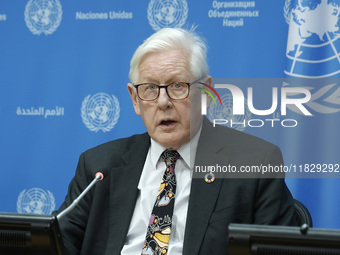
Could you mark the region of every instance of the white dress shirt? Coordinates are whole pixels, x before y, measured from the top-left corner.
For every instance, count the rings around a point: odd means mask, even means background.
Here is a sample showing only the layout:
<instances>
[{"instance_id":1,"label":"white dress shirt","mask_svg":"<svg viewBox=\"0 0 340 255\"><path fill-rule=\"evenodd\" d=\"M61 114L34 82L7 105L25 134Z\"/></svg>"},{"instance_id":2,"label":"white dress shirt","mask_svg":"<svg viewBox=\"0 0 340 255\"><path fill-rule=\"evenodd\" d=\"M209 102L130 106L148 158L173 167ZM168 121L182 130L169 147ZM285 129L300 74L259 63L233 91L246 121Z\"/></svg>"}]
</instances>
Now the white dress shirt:
<instances>
[{"instance_id":1,"label":"white dress shirt","mask_svg":"<svg viewBox=\"0 0 340 255\"><path fill-rule=\"evenodd\" d=\"M134 255L141 254L145 239L148 225L151 214L166 166L160 157L165 148L151 138L151 145L148 152L141 176L138 186L139 192L135 207L123 248L121 254L124 255ZM171 255L180 255L182 254L185 229L189 199L191 185L192 173L197 147L200 131L200 129L192 140L188 143L180 147L178 151L181 157L177 160L175 168L176 180L176 193L172 223L168 254Z\"/></svg>"}]
</instances>

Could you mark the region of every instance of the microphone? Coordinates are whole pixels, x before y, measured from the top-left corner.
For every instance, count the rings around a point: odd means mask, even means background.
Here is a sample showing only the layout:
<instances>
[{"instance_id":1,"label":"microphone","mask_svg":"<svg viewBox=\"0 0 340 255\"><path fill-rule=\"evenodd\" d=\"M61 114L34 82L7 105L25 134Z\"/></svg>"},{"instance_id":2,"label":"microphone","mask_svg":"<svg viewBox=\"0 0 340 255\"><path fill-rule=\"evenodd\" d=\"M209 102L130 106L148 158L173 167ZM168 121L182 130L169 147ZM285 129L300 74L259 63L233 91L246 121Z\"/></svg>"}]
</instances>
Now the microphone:
<instances>
[{"instance_id":1,"label":"microphone","mask_svg":"<svg viewBox=\"0 0 340 255\"><path fill-rule=\"evenodd\" d=\"M104 179L104 175L102 172L98 172L95 174L95 178L93 180L79 196L73 201L71 205L70 205L56 216L57 219L59 220L64 216L74 209L85 195L98 181L102 181ZM108 172L106 171L102 171L106 174Z\"/></svg>"}]
</instances>

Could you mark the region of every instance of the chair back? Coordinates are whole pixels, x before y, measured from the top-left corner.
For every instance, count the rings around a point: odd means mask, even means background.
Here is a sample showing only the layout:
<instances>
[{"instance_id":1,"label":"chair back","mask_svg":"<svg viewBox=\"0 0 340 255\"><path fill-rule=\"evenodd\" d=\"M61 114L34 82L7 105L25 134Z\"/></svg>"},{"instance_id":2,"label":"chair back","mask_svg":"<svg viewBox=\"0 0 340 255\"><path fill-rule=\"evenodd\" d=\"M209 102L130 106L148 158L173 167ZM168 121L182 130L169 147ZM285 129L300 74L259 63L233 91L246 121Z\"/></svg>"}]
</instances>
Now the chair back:
<instances>
[{"instance_id":1,"label":"chair back","mask_svg":"<svg viewBox=\"0 0 340 255\"><path fill-rule=\"evenodd\" d=\"M296 220L299 226L306 224L310 227L313 227L313 224L311 215L309 211L305 205L299 201L295 199L294 198L294 202L295 214Z\"/></svg>"}]
</instances>

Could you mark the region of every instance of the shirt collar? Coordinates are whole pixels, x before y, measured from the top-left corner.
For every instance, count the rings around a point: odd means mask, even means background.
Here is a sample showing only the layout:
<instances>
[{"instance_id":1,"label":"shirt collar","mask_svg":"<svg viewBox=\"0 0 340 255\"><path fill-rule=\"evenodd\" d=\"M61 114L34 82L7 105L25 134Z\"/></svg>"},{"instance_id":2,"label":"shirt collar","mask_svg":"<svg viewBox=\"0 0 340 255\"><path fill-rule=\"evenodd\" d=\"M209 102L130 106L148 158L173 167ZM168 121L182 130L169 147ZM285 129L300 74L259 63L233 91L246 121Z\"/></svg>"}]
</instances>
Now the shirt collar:
<instances>
[{"instance_id":1,"label":"shirt collar","mask_svg":"<svg viewBox=\"0 0 340 255\"><path fill-rule=\"evenodd\" d=\"M186 165L191 169L193 168L196 154L199 137L201 132L202 126L200 128L194 137L187 143L183 145L177 150ZM150 146L151 154L151 162L154 167L157 168L157 165L160 161L160 157L163 152L163 151L167 149L157 142L151 138L151 148Z\"/></svg>"}]
</instances>

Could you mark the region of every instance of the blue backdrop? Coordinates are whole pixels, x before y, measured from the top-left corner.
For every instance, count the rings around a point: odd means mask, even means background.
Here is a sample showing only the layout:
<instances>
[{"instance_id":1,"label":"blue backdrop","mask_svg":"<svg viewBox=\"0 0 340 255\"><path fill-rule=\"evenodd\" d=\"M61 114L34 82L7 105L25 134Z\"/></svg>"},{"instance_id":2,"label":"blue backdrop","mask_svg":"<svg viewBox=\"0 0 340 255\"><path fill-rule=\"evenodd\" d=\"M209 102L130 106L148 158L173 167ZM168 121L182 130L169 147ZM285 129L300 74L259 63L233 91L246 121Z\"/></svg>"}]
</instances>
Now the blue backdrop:
<instances>
[{"instance_id":1,"label":"blue backdrop","mask_svg":"<svg viewBox=\"0 0 340 255\"><path fill-rule=\"evenodd\" d=\"M67 186L74 174L80 153L98 144L145 131L142 121L134 112L127 90L129 62L135 49L151 34L162 27L186 27L197 26L197 30L206 38L209 46L208 55L211 76L215 78L281 78L288 77L311 78L318 82L304 85L311 92L312 98L305 106L314 116L308 117L290 108L285 118L295 119L300 124L293 128L244 127L243 131L259 136L280 146L286 163L295 165L326 164L336 168L340 161L340 88L339 83L322 79L326 77L338 77L340 72L339 39L339 23L340 3L336 0L299 0L274 1L264 0L242 1L146 0L142 1L132 0L117 1L107 0L92 1L88 0L1 0L0 5L0 167L0 212L49 213L60 206L67 191ZM287 182L294 196L308 206L313 216L315 227L330 228L340 228L340 221L337 217L340 211L340 182L339 173L330 178L311 178L308 174L298 178L288 178ZM269 94L263 86L263 93L257 90L253 100L260 101ZM279 112L274 112L275 118L282 119ZM295 84L283 84L290 87Z\"/></svg>"}]
</instances>

